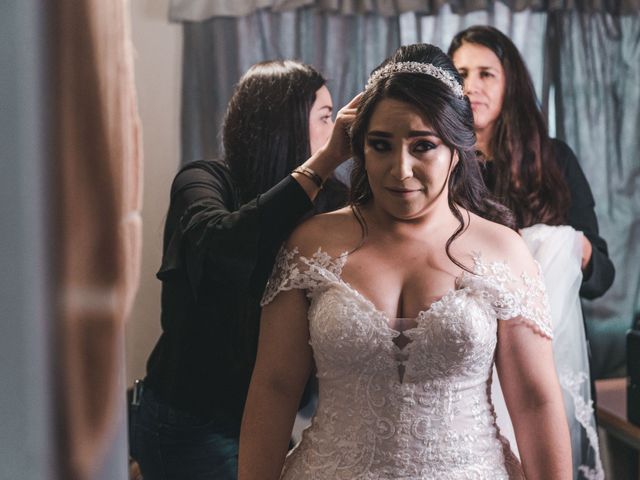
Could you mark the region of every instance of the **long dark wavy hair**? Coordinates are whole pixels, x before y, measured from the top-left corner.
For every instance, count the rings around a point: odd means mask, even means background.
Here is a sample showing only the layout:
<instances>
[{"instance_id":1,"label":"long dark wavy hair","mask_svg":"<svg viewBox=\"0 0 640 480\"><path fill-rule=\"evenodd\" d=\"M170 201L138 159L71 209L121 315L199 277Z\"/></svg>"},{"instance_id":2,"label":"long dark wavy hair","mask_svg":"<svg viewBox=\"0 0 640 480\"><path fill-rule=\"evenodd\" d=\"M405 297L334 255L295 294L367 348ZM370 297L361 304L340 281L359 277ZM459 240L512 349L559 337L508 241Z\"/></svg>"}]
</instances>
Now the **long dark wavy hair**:
<instances>
[{"instance_id":1,"label":"long dark wavy hair","mask_svg":"<svg viewBox=\"0 0 640 480\"><path fill-rule=\"evenodd\" d=\"M292 60L272 60L253 65L240 79L229 102L225 116L222 134L225 161L229 168L237 194L237 201L241 204L247 203L268 190L283 179L295 168L310 157L309 114L316 97L316 91L326 83L325 78L312 67ZM258 336L260 307L258 301L264 287L265 279L252 279L251 294L256 296L256 301L248 300L246 291L236 288L237 299L233 302L236 308L234 321L228 326L231 338L226 344L227 356L237 362L229 367L235 369L233 375L245 378L247 384L255 358L256 343ZM340 206L339 200L346 201L346 192L339 192L345 186L330 177L315 202L316 211L328 210ZM268 272L276 252L261 252L258 270Z\"/></svg>"},{"instance_id":2,"label":"long dark wavy hair","mask_svg":"<svg viewBox=\"0 0 640 480\"><path fill-rule=\"evenodd\" d=\"M537 223L553 225L566 224L570 200L570 193L555 160L556 153L548 133L547 126L539 105L530 75L518 50L508 37L495 28L488 26L472 26L458 33L453 39L448 51L450 57L465 43L481 45L491 50L500 61L505 73L505 88L502 110L495 124L489 146L495 170L495 183L492 188L496 197L513 211L519 228L530 226Z\"/></svg>"},{"instance_id":3,"label":"long dark wavy hair","mask_svg":"<svg viewBox=\"0 0 640 480\"><path fill-rule=\"evenodd\" d=\"M222 134L224 157L238 191L240 202L245 203L275 185L310 156L309 129L309 114L316 97L316 91L326 83L325 78L310 66L291 60L272 60L253 65L241 78L235 89L226 111Z\"/></svg>"},{"instance_id":4,"label":"long dark wavy hair","mask_svg":"<svg viewBox=\"0 0 640 480\"><path fill-rule=\"evenodd\" d=\"M459 226L446 243L446 254L456 265L467 270L461 263L450 255L450 245L466 228L461 208L511 228L515 227L513 216L509 209L497 202L487 190L482 178L480 168L475 156L475 136L471 107L467 97L459 98L449 87L439 80L427 74L402 72L383 77L366 90L361 100L351 132L352 137L351 144L354 157L354 164L351 175L351 203L356 207L371 201L372 193L365 168L364 149L366 135L371 118L377 105L384 99L392 99L405 102L419 109L423 116L450 150L453 159L454 152L458 153L459 161L452 170L448 182L448 204L451 211L459 222ZM378 67L373 72L390 63L414 61L431 64L444 70L452 75L458 83L462 85L462 80L449 58L437 47L427 44L417 44L401 47Z\"/></svg>"}]
</instances>

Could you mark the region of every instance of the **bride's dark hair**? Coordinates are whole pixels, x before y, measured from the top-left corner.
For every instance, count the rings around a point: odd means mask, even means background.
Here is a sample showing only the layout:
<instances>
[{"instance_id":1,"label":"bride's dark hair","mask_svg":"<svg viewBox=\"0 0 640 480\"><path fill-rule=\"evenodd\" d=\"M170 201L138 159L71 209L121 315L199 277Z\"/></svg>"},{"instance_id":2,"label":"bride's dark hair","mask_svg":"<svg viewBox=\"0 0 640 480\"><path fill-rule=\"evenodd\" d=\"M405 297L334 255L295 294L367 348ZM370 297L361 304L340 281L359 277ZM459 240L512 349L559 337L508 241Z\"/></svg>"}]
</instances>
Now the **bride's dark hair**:
<instances>
[{"instance_id":1,"label":"bride's dark hair","mask_svg":"<svg viewBox=\"0 0 640 480\"><path fill-rule=\"evenodd\" d=\"M382 99L392 99L404 102L418 108L426 120L451 151L451 159L456 151L460 159L450 174L448 184L448 200L449 208L460 224L446 244L446 252L451 261L463 269L468 270L450 254L450 247L453 241L463 233L466 228L461 208L511 228L515 228L514 216L511 211L496 201L485 186L475 154L475 137L471 107L467 97L458 97L449 86L432 76L421 73L396 72L379 79L367 88L361 100L351 132L351 145L354 158L354 166L351 173L351 204L355 207L366 204L373 197L365 169L364 154L365 138L373 112ZM449 58L437 47L427 44L417 44L401 47L388 59L375 69L373 73L390 63L413 61L419 51L420 63L429 63L446 71L462 86L462 80ZM361 216L355 214L366 232L366 227Z\"/></svg>"}]
</instances>

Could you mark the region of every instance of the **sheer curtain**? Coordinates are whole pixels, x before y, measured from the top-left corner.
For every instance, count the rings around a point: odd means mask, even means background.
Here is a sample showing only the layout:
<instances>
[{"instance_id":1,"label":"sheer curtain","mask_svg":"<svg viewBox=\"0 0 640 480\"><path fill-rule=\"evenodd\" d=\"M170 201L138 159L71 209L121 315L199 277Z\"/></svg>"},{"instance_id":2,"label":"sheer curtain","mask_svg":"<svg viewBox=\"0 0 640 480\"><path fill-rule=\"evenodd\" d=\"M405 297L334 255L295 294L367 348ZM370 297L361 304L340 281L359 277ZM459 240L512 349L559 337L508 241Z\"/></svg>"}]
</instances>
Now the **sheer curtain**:
<instances>
[{"instance_id":1,"label":"sheer curtain","mask_svg":"<svg viewBox=\"0 0 640 480\"><path fill-rule=\"evenodd\" d=\"M557 46L557 58L552 56L557 109L556 118L558 133L575 151L593 191L601 231L608 242L611 257L616 267L616 279L611 289L601 299L583 302L593 360L593 373L598 377L622 372L625 359L625 333L631 326L634 313L639 311L640 266L640 18L637 14L615 16L604 13L557 12L550 15L549 29L550 43Z\"/></svg>"},{"instance_id":2,"label":"sheer curtain","mask_svg":"<svg viewBox=\"0 0 640 480\"><path fill-rule=\"evenodd\" d=\"M398 18L373 14L345 16L333 13L320 13L310 7L280 13L263 9L242 17L215 17L202 22L184 23L184 51L182 105L182 162L219 155L219 133L227 102L238 79L252 64L263 60L281 58L294 58L315 66L328 78L330 90L337 107L344 104L362 89L370 71L401 44Z\"/></svg>"},{"instance_id":3,"label":"sheer curtain","mask_svg":"<svg viewBox=\"0 0 640 480\"><path fill-rule=\"evenodd\" d=\"M206 0L172 0L170 19L184 22L184 60L182 104L182 162L219 155L221 121L233 86L243 71L257 61L276 58L295 58L314 65L327 76L336 107L342 106L362 88L369 72L399 45L426 41L446 49L455 32L474 24L493 24L512 38L526 60L544 110L548 112L551 133L566 141L575 151L590 182L595 197L602 235L608 242L617 273L615 284L603 298L585 303L585 314L593 353L595 377L621 374L625 361L625 331L630 327L634 311L639 311L640 253L640 194L639 124L640 108L640 25L638 0L598 1L589 2L590 12L575 13L573 9L585 6L566 0L550 2L517 0L500 3L477 0L449 2L404 1L260 0L234 3L232 11L220 10L222 2ZM617 13L601 13L616 7Z\"/></svg>"}]
</instances>

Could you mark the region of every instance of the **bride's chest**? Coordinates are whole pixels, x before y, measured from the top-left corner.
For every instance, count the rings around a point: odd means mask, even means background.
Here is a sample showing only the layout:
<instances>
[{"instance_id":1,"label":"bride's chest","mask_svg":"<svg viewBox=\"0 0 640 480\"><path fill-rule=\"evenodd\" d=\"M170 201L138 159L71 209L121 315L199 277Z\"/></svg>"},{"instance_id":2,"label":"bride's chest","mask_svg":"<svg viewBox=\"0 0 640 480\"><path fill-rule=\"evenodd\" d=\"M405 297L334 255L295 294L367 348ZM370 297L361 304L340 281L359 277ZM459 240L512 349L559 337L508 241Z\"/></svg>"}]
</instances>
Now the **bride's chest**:
<instances>
[{"instance_id":1,"label":"bride's chest","mask_svg":"<svg viewBox=\"0 0 640 480\"><path fill-rule=\"evenodd\" d=\"M391 318L399 317L404 318L414 318L424 309L449 291L455 288L455 283L460 276L462 272L458 269L448 271L441 266L428 261L423 258L408 258L399 260L395 257L384 258L368 255L365 262L361 256L354 260L350 257L349 262L345 264L339 279L342 283L368 300L376 310Z\"/></svg>"},{"instance_id":2,"label":"bride's chest","mask_svg":"<svg viewBox=\"0 0 640 480\"><path fill-rule=\"evenodd\" d=\"M371 301L345 283L334 283L314 292L310 297L309 322L310 339L319 373L355 372L388 370L394 372L401 366L415 379L455 375L486 367L492 361L496 343L497 322L491 306L481 293L466 289L451 290L425 310L420 312L415 320L415 327L408 329L401 334L389 326L389 318L375 307ZM400 336L406 337L398 342Z\"/></svg>"}]
</instances>

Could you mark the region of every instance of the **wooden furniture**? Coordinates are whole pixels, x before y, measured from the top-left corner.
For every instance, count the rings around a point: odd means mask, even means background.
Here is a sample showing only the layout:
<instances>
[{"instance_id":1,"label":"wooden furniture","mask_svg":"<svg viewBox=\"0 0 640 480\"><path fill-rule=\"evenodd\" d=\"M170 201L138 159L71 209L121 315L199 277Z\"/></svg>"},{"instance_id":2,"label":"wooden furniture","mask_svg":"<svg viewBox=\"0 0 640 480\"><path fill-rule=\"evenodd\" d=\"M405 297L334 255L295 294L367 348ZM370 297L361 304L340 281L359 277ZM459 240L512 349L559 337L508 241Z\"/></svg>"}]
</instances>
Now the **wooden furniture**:
<instances>
[{"instance_id":1,"label":"wooden furniture","mask_svg":"<svg viewBox=\"0 0 640 480\"><path fill-rule=\"evenodd\" d=\"M597 408L597 417L599 428L606 434L599 439L602 445L608 452L608 479L615 480L640 480L640 427L629 422L627 418L627 409L626 378L617 378L596 381Z\"/></svg>"}]
</instances>

